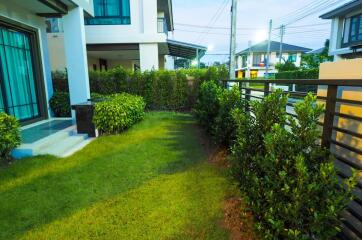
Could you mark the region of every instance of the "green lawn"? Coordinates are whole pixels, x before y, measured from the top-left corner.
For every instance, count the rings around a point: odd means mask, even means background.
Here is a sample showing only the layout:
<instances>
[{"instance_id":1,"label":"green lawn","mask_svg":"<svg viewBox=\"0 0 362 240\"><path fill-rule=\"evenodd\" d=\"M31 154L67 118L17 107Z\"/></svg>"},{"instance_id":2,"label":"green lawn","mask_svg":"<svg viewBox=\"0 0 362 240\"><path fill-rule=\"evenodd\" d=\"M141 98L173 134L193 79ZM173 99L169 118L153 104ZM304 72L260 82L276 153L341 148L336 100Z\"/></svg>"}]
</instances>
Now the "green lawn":
<instances>
[{"instance_id":1,"label":"green lawn","mask_svg":"<svg viewBox=\"0 0 362 240\"><path fill-rule=\"evenodd\" d=\"M147 114L145 120L122 135L102 137L94 141L83 150L68 158L60 159L49 156L45 156L18 161L9 167L0 169L0 239L152 239L228 239L228 232L219 226L223 216L223 200L235 192L234 187L224 173L208 163L207 158L199 141L194 120L190 115L162 112Z\"/></svg>"}]
</instances>

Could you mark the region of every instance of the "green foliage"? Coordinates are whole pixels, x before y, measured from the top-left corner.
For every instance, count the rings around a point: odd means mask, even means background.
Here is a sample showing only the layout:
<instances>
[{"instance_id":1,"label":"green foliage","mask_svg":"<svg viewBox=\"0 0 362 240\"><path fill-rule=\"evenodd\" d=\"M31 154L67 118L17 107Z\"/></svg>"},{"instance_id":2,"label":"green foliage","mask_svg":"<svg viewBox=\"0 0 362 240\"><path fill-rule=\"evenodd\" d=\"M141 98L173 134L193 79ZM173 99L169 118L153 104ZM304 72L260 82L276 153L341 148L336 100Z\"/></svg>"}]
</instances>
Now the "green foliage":
<instances>
[{"instance_id":1,"label":"green foliage","mask_svg":"<svg viewBox=\"0 0 362 240\"><path fill-rule=\"evenodd\" d=\"M67 75L67 71L55 71L53 72L52 73L52 78L53 88L55 92L68 92L69 90Z\"/></svg>"},{"instance_id":2,"label":"green foliage","mask_svg":"<svg viewBox=\"0 0 362 240\"><path fill-rule=\"evenodd\" d=\"M117 134L127 129L136 123L143 119L144 115L145 103L142 97L132 95L124 93L122 94L116 94L108 97L108 99L104 101L95 104L95 107L93 121L97 128L101 134Z\"/></svg>"},{"instance_id":3,"label":"green foliage","mask_svg":"<svg viewBox=\"0 0 362 240\"><path fill-rule=\"evenodd\" d=\"M325 43L325 45L322 52L321 53L313 54L306 54L302 55L302 68L307 69L318 69L321 63L325 62L329 62L333 61L333 56L329 56L329 46L330 42L328 38Z\"/></svg>"},{"instance_id":4,"label":"green foliage","mask_svg":"<svg viewBox=\"0 0 362 240\"><path fill-rule=\"evenodd\" d=\"M277 72L293 71L299 70L298 69L298 67L292 62L288 60L284 63L280 63L276 64L275 68L279 71Z\"/></svg>"},{"instance_id":5,"label":"green foliage","mask_svg":"<svg viewBox=\"0 0 362 240\"><path fill-rule=\"evenodd\" d=\"M11 152L13 149L20 145L21 141L20 132L20 126L19 122L15 118L4 113L0 113L0 159L3 161L9 161Z\"/></svg>"},{"instance_id":6,"label":"green foliage","mask_svg":"<svg viewBox=\"0 0 362 240\"><path fill-rule=\"evenodd\" d=\"M318 79L319 77L319 69L317 68L315 69L303 70L303 69L295 71L290 71L280 72L275 74L275 79Z\"/></svg>"},{"instance_id":7,"label":"green foliage","mask_svg":"<svg viewBox=\"0 0 362 240\"><path fill-rule=\"evenodd\" d=\"M155 110L168 110L179 111L190 110L194 105L198 96L199 87L203 81L218 81L223 79L227 79L228 74L227 69L223 66L219 67L211 67L207 69L192 69L173 71L150 71L142 72L138 71L132 72L119 67L106 71L90 71L89 75L91 92L107 95L119 93L128 93L138 95L144 97L148 109ZM56 92L67 92L67 84L66 73L58 72L53 74L53 84ZM66 87L62 86L66 84Z\"/></svg>"},{"instance_id":8,"label":"green foliage","mask_svg":"<svg viewBox=\"0 0 362 240\"><path fill-rule=\"evenodd\" d=\"M219 108L218 113L214 121L213 131L213 135L217 142L226 146L231 145L235 138L235 134L236 126L234 119L232 115L233 110L238 109L244 109L245 107L244 101L241 100L241 94L237 86L235 86L230 90L224 89L221 94L219 100Z\"/></svg>"},{"instance_id":9,"label":"green foliage","mask_svg":"<svg viewBox=\"0 0 362 240\"><path fill-rule=\"evenodd\" d=\"M223 91L222 88L213 81L205 81L201 85L199 96L195 106L194 112L200 124L205 127L208 132L212 134L212 130L215 124L215 120L219 113L220 105L220 97Z\"/></svg>"},{"instance_id":10,"label":"green foliage","mask_svg":"<svg viewBox=\"0 0 362 240\"><path fill-rule=\"evenodd\" d=\"M348 179L343 185L339 183L330 153L318 145L318 138L320 134L317 123L324 108L316 104L316 97L309 94L304 101L295 105L296 120L286 114L287 96L280 91L270 95L260 102L252 102L252 114L248 114L240 110L236 110L233 114L238 126L237 133L237 143L232 147L234 168L239 179L241 189L246 193L249 203L258 221L256 225L264 239L331 239L338 231L339 222L337 216L351 199L351 190L355 184L354 178ZM290 128L285 126L289 122Z\"/></svg>"},{"instance_id":11,"label":"green foliage","mask_svg":"<svg viewBox=\"0 0 362 240\"><path fill-rule=\"evenodd\" d=\"M70 100L70 96L68 92L54 92L54 93L49 102L51 108L53 112L55 117L70 117L71 115L71 109Z\"/></svg>"}]
</instances>

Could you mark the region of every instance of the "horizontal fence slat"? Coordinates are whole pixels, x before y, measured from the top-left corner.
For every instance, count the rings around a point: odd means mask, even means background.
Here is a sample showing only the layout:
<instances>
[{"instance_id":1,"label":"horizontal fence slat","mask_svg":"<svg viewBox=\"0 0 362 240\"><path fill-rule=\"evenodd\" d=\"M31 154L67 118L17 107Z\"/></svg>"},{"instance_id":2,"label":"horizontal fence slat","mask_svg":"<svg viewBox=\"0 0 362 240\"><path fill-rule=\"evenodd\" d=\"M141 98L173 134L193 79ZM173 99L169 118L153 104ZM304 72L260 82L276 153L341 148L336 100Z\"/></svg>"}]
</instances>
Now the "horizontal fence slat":
<instances>
[{"instance_id":1,"label":"horizontal fence slat","mask_svg":"<svg viewBox=\"0 0 362 240\"><path fill-rule=\"evenodd\" d=\"M357 201L352 201L348 206L349 209L352 214L361 221L362 219L362 205L356 202Z\"/></svg>"},{"instance_id":2,"label":"horizontal fence slat","mask_svg":"<svg viewBox=\"0 0 362 240\"><path fill-rule=\"evenodd\" d=\"M362 134L342 128L337 127L333 127L333 131L334 130L338 132L341 132L352 136L358 138L362 139Z\"/></svg>"},{"instance_id":3,"label":"horizontal fence slat","mask_svg":"<svg viewBox=\"0 0 362 240\"><path fill-rule=\"evenodd\" d=\"M348 210L344 210L341 214L342 220L342 222L350 228L358 237L362 237L362 222L352 215Z\"/></svg>"},{"instance_id":4,"label":"horizontal fence slat","mask_svg":"<svg viewBox=\"0 0 362 240\"><path fill-rule=\"evenodd\" d=\"M299 79L295 80L285 79L282 79L278 80L222 80L222 82L238 83L242 82L243 83L259 83L266 84L264 83L275 84L288 84L309 85L322 85L327 86L325 85L340 86L350 86L361 87L362 85L362 79L322 79L324 80L318 79Z\"/></svg>"}]
</instances>

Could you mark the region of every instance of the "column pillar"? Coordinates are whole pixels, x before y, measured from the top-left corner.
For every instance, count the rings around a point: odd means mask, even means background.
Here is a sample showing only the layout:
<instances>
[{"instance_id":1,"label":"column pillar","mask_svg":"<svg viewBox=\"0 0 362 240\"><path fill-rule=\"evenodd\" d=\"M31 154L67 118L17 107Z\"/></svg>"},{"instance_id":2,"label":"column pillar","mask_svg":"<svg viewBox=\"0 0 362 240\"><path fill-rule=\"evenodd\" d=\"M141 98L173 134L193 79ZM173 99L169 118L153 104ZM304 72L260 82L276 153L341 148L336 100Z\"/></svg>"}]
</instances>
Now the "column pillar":
<instances>
[{"instance_id":1,"label":"column pillar","mask_svg":"<svg viewBox=\"0 0 362 240\"><path fill-rule=\"evenodd\" d=\"M140 45L139 43L140 59L140 63L141 71L154 70L159 70L159 59L158 44L156 43L141 43Z\"/></svg>"},{"instance_id":2,"label":"column pillar","mask_svg":"<svg viewBox=\"0 0 362 240\"><path fill-rule=\"evenodd\" d=\"M80 103L85 102L90 98L90 90L88 70L88 66L86 44L85 32L84 17L84 11L82 7L78 7L71 10L63 17L64 31L64 36L65 52L67 65L68 79L70 95L71 105Z\"/></svg>"}]
</instances>

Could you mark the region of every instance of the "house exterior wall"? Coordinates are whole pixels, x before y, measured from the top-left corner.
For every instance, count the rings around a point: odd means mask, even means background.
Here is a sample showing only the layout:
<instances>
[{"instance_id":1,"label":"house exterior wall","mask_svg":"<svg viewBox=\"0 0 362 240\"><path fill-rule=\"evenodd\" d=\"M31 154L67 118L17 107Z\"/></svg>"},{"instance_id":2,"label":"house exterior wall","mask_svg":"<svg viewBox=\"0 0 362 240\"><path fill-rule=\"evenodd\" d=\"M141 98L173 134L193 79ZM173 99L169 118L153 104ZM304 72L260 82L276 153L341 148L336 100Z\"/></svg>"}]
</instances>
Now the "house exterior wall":
<instances>
[{"instance_id":1,"label":"house exterior wall","mask_svg":"<svg viewBox=\"0 0 362 240\"><path fill-rule=\"evenodd\" d=\"M127 25L86 25L86 36L88 44L96 44L119 43L153 43L166 42L167 36L165 33L158 33L157 28L157 18L158 14L157 9L157 0L130 0L131 24Z\"/></svg>"},{"instance_id":2,"label":"house exterior wall","mask_svg":"<svg viewBox=\"0 0 362 240\"><path fill-rule=\"evenodd\" d=\"M266 72L266 67L257 66L253 66L253 60L255 55L252 51L251 54L247 56L247 58L246 62L247 66L246 67L242 65L243 61L242 60L243 55L238 55L237 58L237 70L238 72L243 71L246 73L244 74L246 78L250 78L254 76L256 72L257 73L256 77L260 78L264 77L264 75ZM275 67L279 62L278 52L271 52L270 54L270 58L269 73L273 74L278 72L275 68ZM288 57L292 54L296 54L296 62L294 63L297 67L301 67L301 63L302 53L300 52L298 53L283 53L282 56L284 59L288 59ZM239 78L242 74L238 74Z\"/></svg>"},{"instance_id":3,"label":"house exterior wall","mask_svg":"<svg viewBox=\"0 0 362 240\"><path fill-rule=\"evenodd\" d=\"M62 71L66 69L65 49L64 44L64 34L62 33L48 33L47 37L48 39L49 53L51 57L50 58L51 69L54 70L58 70Z\"/></svg>"},{"instance_id":4,"label":"house exterior wall","mask_svg":"<svg viewBox=\"0 0 362 240\"><path fill-rule=\"evenodd\" d=\"M0 0L0 16L5 18L25 25L35 29L39 40L40 57L41 59L42 74L44 79L45 94L46 102L46 106L49 117L50 115L50 109L48 101L53 94L53 90L51 74L51 67L49 62L48 47L46 29L44 18L38 17L34 13L20 7L21 6L11 4L6 0Z\"/></svg>"}]
</instances>

